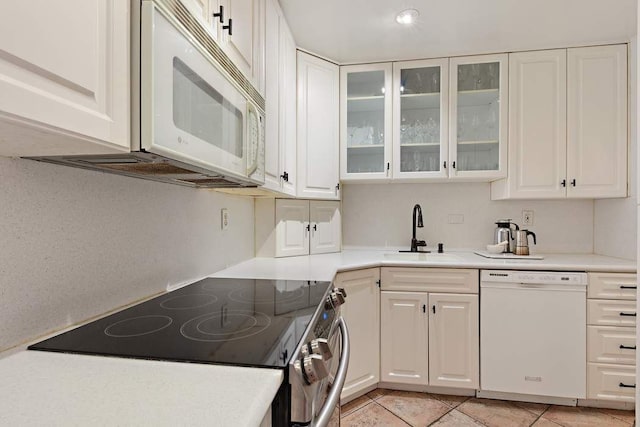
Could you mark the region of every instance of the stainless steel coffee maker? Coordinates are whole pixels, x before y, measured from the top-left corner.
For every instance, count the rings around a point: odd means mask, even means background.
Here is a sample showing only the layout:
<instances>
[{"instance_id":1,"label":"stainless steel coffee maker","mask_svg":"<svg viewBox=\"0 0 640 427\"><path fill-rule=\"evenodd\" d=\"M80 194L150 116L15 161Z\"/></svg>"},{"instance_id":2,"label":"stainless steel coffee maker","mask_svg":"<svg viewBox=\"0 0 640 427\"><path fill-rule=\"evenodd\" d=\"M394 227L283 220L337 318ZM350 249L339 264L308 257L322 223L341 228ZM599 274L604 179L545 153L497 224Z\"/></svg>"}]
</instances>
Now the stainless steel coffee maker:
<instances>
[{"instance_id":1,"label":"stainless steel coffee maker","mask_svg":"<svg viewBox=\"0 0 640 427\"><path fill-rule=\"evenodd\" d=\"M511 219L500 219L495 222L497 226L494 232L494 244L498 244L506 241L508 243L504 246L503 253L508 253L512 252L514 247L512 243L514 237L512 227L513 226L515 227L515 231L519 231L519 226L511 221Z\"/></svg>"},{"instance_id":2,"label":"stainless steel coffee maker","mask_svg":"<svg viewBox=\"0 0 640 427\"><path fill-rule=\"evenodd\" d=\"M516 255L520 255L527 256L530 254L528 240L529 235L533 236L533 240L534 244L537 244L536 239L536 234L528 230L521 230L516 232L516 242L514 252Z\"/></svg>"}]
</instances>

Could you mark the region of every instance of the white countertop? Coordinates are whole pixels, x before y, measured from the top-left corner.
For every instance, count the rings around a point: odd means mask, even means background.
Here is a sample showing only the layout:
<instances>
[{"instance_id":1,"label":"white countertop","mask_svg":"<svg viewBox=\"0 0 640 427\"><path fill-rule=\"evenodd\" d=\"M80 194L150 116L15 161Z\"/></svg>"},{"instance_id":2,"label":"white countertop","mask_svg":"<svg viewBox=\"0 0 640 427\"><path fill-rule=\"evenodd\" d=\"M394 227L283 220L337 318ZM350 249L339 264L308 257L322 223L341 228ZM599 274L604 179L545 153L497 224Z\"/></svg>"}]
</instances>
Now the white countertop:
<instances>
[{"instance_id":1,"label":"white countertop","mask_svg":"<svg viewBox=\"0 0 640 427\"><path fill-rule=\"evenodd\" d=\"M187 425L258 426L283 380L282 372L277 370L93 356L34 351L21 351L0 356L0 425ZM409 260L414 254L402 255L394 250L351 249L340 253L284 258L255 258L218 272L213 276L224 277L331 281L336 272L371 267L392 266L495 269L636 272L636 261L589 254L544 254L544 260L500 260L484 258L469 251L451 251L442 255L436 254L420 255L422 260Z\"/></svg>"},{"instance_id":2,"label":"white countertop","mask_svg":"<svg viewBox=\"0 0 640 427\"><path fill-rule=\"evenodd\" d=\"M636 261L591 254L535 254L544 256L543 260L517 259L489 259L475 254L471 251L451 251L444 254L431 253L419 255L425 259L417 260L408 260L416 254L400 254L397 250L349 249L339 253L283 258L254 258L216 273L213 277L221 277L300 280L317 280L328 281L332 280L336 272L372 267L389 266L460 268L534 270L559 271L579 271L636 272Z\"/></svg>"},{"instance_id":3,"label":"white countertop","mask_svg":"<svg viewBox=\"0 0 640 427\"><path fill-rule=\"evenodd\" d=\"M193 363L184 363L56 353L37 351L21 351L0 360L0 425L11 426L95 426L99 425L140 426L174 426L178 425L201 426L259 426L284 377L280 370L234 367Z\"/></svg>"}]
</instances>

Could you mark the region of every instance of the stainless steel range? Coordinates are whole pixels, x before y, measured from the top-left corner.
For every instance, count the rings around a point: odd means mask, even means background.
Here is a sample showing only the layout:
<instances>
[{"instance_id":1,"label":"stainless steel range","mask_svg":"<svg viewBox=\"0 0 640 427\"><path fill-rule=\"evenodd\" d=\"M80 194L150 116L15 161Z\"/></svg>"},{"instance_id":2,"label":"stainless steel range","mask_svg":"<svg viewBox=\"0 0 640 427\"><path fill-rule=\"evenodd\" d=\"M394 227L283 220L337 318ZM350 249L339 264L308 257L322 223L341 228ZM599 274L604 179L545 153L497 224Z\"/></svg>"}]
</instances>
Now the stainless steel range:
<instances>
[{"instance_id":1,"label":"stainless steel range","mask_svg":"<svg viewBox=\"0 0 640 427\"><path fill-rule=\"evenodd\" d=\"M340 307L347 297L343 289L334 289L331 282L210 278L197 282L33 345L28 349L98 355L282 369L285 379L272 404L272 425L277 426L312 425L316 426L339 425L339 399L348 366L349 344L346 326L340 315Z\"/></svg>"}]
</instances>

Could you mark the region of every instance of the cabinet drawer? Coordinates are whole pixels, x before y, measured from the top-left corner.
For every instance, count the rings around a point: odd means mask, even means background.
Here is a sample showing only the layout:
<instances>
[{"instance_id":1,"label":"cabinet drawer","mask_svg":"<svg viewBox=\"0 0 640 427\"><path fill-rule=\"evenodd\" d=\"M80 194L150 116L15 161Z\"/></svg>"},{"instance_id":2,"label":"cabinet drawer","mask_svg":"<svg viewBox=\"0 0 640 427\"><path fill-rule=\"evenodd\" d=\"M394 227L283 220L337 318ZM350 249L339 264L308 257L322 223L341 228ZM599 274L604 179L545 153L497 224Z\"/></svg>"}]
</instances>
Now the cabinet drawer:
<instances>
[{"instance_id":1,"label":"cabinet drawer","mask_svg":"<svg viewBox=\"0 0 640 427\"><path fill-rule=\"evenodd\" d=\"M587 300L587 306L588 312L587 316L588 324L593 325L616 326L628 326L635 327L636 323L636 301L610 300Z\"/></svg>"},{"instance_id":2,"label":"cabinet drawer","mask_svg":"<svg viewBox=\"0 0 640 427\"><path fill-rule=\"evenodd\" d=\"M623 364L628 365L635 365L636 353L636 329L627 327L587 326L587 360L590 362Z\"/></svg>"},{"instance_id":3,"label":"cabinet drawer","mask_svg":"<svg viewBox=\"0 0 640 427\"><path fill-rule=\"evenodd\" d=\"M588 298L616 299L631 300L636 300L637 274L612 273L588 273Z\"/></svg>"},{"instance_id":4,"label":"cabinet drawer","mask_svg":"<svg viewBox=\"0 0 640 427\"><path fill-rule=\"evenodd\" d=\"M635 366L601 364L589 363L587 370L587 399L599 399L631 402L635 402L635 388L625 386L634 386L636 382L635 375Z\"/></svg>"},{"instance_id":5,"label":"cabinet drawer","mask_svg":"<svg viewBox=\"0 0 640 427\"><path fill-rule=\"evenodd\" d=\"M419 292L462 293L478 293L479 275L479 271L475 269L453 269L431 268L407 268L383 267L381 273L381 286L383 290Z\"/></svg>"}]
</instances>

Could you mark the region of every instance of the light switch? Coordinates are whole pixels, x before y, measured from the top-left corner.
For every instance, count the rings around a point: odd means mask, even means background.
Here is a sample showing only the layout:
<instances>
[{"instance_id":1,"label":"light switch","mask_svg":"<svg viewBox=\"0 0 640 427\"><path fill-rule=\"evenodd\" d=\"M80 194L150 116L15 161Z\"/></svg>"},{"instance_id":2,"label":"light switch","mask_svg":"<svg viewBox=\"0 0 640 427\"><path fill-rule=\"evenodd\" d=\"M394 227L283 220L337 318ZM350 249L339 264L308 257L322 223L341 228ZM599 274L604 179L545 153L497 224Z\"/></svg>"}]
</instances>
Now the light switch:
<instances>
[{"instance_id":1,"label":"light switch","mask_svg":"<svg viewBox=\"0 0 640 427\"><path fill-rule=\"evenodd\" d=\"M451 224L463 224L464 222L464 215L462 214L449 214L448 217L448 223Z\"/></svg>"}]
</instances>

